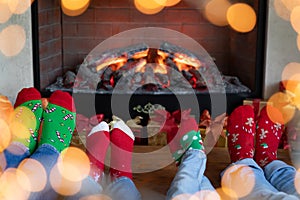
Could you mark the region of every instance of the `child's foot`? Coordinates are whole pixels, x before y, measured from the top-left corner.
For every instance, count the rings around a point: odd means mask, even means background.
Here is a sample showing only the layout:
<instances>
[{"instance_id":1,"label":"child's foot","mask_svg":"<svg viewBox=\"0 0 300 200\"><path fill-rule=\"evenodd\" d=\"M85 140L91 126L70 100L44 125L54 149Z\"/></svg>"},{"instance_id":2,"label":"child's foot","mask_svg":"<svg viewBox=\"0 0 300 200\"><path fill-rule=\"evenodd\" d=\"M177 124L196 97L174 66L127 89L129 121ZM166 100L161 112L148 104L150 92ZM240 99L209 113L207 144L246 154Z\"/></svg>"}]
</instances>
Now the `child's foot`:
<instances>
[{"instance_id":1,"label":"child's foot","mask_svg":"<svg viewBox=\"0 0 300 200\"><path fill-rule=\"evenodd\" d=\"M53 93L50 97L47 107L43 113L43 118L44 120L42 128L42 132L40 141L39 145L45 144L49 144L56 148L57 151L60 152L64 150L65 148L69 147L71 140L75 127L76 114L74 102L72 97L69 93L58 90Z\"/></svg>"},{"instance_id":2,"label":"child's foot","mask_svg":"<svg viewBox=\"0 0 300 200\"><path fill-rule=\"evenodd\" d=\"M125 176L131 179L132 179L132 155L134 142L135 138L133 133L129 127L121 120L120 121L116 121L113 125L110 137L111 141L111 154L110 169L110 173L113 179L118 177Z\"/></svg>"},{"instance_id":3,"label":"child's foot","mask_svg":"<svg viewBox=\"0 0 300 200\"><path fill-rule=\"evenodd\" d=\"M168 143L170 150L175 161L177 165L179 164L184 153L189 149L198 149L204 151L204 148L200 133L198 130L198 124L194 118L190 116L190 111L192 110L188 109L190 110L185 110L181 112L181 120L180 125L177 132L169 132L167 133Z\"/></svg>"},{"instance_id":4,"label":"child's foot","mask_svg":"<svg viewBox=\"0 0 300 200\"><path fill-rule=\"evenodd\" d=\"M236 108L231 114L228 118L227 130L228 146L231 162L235 162L247 158L253 158L254 154L254 140L255 130L254 111L252 106L248 105L244 105Z\"/></svg>"},{"instance_id":5,"label":"child's foot","mask_svg":"<svg viewBox=\"0 0 300 200\"><path fill-rule=\"evenodd\" d=\"M103 121L100 123L91 130L89 134L87 134L86 141L86 148L87 154L90 160L91 166L91 170L90 174L92 178L93 177L95 181L99 181L99 180L103 174L105 166L104 164L106 155L107 149L110 143L110 139L109 128L108 124Z\"/></svg>"},{"instance_id":6,"label":"child's foot","mask_svg":"<svg viewBox=\"0 0 300 200\"><path fill-rule=\"evenodd\" d=\"M29 128L29 132L24 135L23 133L21 137L16 136L16 133L12 141L16 141L24 144L29 150L31 154L35 149L37 144L38 132L40 125L43 110L42 106L41 95L39 91L37 89L33 88L24 88L18 93L16 101L14 106L15 108L15 114L13 118L15 122L17 121Z\"/></svg>"},{"instance_id":7,"label":"child's foot","mask_svg":"<svg viewBox=\"0 0 300 200\"><path fill-rule=\"evenodd\" d=\"M259 116L257 124L257 128L256 133L257 133L256 138L255 161L262 167L263 167L272 161L277 159L277 151L280 139L282 134L283 128L283 121L284 123L283 117L279 110L271 106L267 106L262 109ZM271 114L271 118L269 117Z\"/></svg>"}]
</instances>

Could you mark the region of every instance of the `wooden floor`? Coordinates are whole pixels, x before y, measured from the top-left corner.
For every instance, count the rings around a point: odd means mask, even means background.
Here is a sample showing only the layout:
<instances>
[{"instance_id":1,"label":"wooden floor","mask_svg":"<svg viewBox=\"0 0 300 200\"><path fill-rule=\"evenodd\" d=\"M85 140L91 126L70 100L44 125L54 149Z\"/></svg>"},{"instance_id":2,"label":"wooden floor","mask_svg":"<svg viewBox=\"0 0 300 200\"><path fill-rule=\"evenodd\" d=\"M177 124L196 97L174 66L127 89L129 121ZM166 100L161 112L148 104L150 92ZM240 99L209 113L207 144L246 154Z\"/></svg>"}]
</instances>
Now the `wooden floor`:
<instances>
[{"instance_id":1,"label":"wooden floor","mask_svg":"<svg viewBox=\"0 0 300 200\"><path fill-rule=\"evenodd\" d=\"M169 153L168 148L164 148L149 146L135 146L133 158L133 167L134 177L133 179L137 187L141 193L143 199L148 200L156 200L165 199L165 195L171 182L173 178L176 173L176 166L171 162ZM210 180L215 188L218 188L220 185L220 172L227 167L230 162L229 155L227 149L228 148L216 147L208 154L208 160L206 168L205 174ZM289 153L285 150L279 150L278 154L278 158L290 164Z\"/></svg>"}]
</instances>

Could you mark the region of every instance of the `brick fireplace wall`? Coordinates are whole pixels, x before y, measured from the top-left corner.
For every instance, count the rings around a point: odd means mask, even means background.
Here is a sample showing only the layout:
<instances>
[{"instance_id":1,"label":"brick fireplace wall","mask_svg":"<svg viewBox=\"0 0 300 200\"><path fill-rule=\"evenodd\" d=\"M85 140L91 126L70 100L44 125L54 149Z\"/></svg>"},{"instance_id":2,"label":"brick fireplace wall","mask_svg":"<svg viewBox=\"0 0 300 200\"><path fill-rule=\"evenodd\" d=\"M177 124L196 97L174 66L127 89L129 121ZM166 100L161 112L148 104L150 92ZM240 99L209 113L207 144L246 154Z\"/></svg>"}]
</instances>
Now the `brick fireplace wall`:
<instances>
[{"instance_id":1,"label":"brick fireplace wall","mask_svg":"<svg viewBox=\"0 0 300 200\"><path fill-rule=\"evenodd\" d=\"M206 50L215 60L216 65L223 74L227 74L238 76L243 83L252 89L254 88L255 80L254 74L255 74L256 29L249 33L245 34L240 34L233 31L228 27L220 27L210 24L203 16L200 8L189 2L195 2L190 0L182 1L175 6L166 8L160 13L153 15L145 15L139 12L134 6L132 0L93 0L86 12L79 16L72 17L62 14L58 0L48 1L38 0L39 13L40 68L41 74L41 89L54 82L57 76L61 75L66 71L70 69L74 69L77 65L81 64L86 55L101 42L114 35L127 30L143 27L162 27L178 31L192 38L202 45ZM253 7L257 8L257 1L253 1ZM244 45L246 41L248 45Z\"/></svg>"}]
</instances>

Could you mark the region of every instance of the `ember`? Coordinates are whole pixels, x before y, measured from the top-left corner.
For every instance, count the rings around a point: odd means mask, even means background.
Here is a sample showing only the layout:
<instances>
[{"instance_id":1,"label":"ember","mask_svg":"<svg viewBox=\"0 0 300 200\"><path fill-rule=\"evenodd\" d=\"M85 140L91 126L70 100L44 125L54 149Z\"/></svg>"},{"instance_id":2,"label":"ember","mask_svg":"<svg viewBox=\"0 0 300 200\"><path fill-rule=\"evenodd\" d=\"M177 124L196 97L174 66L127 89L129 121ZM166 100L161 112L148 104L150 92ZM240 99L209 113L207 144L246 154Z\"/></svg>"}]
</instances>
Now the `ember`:
<instances>
[{"instance_id":1,"label":"ember","mask_svg":"<svg viewBox=\"0 0 300 200\"><path fill-rule=\"evenodd\" d=\"M138 89L145 93L150 92L169 92L170 86L177 91L184 91L188 88L192 87L196 92L211 91L216 85L216 88L224 87L230 90L231 93L250 92L248 88L242 85L237 78L225 76L221 80L214 78L213 74L220 73L216 67L211 67L212 60L206 56L195 54L181 47L165 42L163 42L158 49L151 48L146 44L139 44L123 48L113 49L98 55L88 56L80 67L77 76L74 86L78 89L112 92L121 78L123 86L132 91ZM182 82L182 76L186 80ZM208 88L208 84L214 87Z\"/></svg>"}]
</instances>

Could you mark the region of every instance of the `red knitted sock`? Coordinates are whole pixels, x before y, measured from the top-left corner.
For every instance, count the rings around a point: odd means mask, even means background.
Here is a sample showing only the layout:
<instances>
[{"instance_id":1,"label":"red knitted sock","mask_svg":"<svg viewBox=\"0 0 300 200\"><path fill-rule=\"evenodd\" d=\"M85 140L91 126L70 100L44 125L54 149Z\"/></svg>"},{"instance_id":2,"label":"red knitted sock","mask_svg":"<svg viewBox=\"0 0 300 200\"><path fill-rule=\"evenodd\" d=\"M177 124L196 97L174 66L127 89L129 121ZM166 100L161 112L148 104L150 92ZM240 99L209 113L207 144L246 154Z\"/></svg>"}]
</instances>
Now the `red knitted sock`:
<instances>
[{"instance_id":1,"label":"red knitted sock","mask_svg":"<svg viewBox=\"0 0 300 200\"><path fill-rule=\"evenodd\" d=\"M228 118L227 131L228 144L228 148L231 160L231 162L235 162L242 159L247 158L253 158L254 152L254 140L255 130L254 111L252 106L248 105L244 105L236 108L231 114Z\"/></svg>"},{"instance_id":2,"label":"red knitted sock","mask_svg":"<svg viewBox=\"0 0 300 200\"><path fill-rule=\"evenodd\" d=\"M178 131L178 126L174 119L168 111L164 110L155 110L154 117L150 119L157 122L162 125L161 126L159 132L163 132L167 134L167 142L169 145L170 152L173 154L178 149L177 145L173 145L173 141L171 145L170 143L176 135Z\"/></svg>"},{"instance_id":3,"label":"red knitted sock","mask_svg":"<svg viewBox=\"0 0 300 200\"><path fill-rule=\"evenodd\" d=\"M283 121L284 123L283 117L279 110L274 107L268 105L268 106L263 108L260 113L257 124L257 128L256 133L257 133L256 138L255 161L262 167L263 167L272 161L277 159L277 151L281 135L282 135L283 127Z\"/></svg>"},{"instance_id":4,"label":"red knitted sock","mask_svg":"<svg viewBox=\"0 0 300 200\"><path fill-rule=\"evenodd\" d=\"M103 121L93 128L87 136L86 139L86 148L87 154L90 160L91 166L90 176L94 178L97 182L102 175L104 171L104 165L107 149L109 145L110 141L109 128L108 124Z\"/></svg>"},{"instance_id":5,"label":"red knitted sock","mask_svg":"<svg viewBox=\"0 0 300 200\"><path fill-rule=\"evenodd\" d=\"M131 179L132 179L132 156L134 141L135 137L130 128L122 121L117 121L113 126L113 130L112 128L110 139L111 137L111 151L110 172L111 176L113 179L118 177L125 176Z\"/></svg>"}]
</instances>

